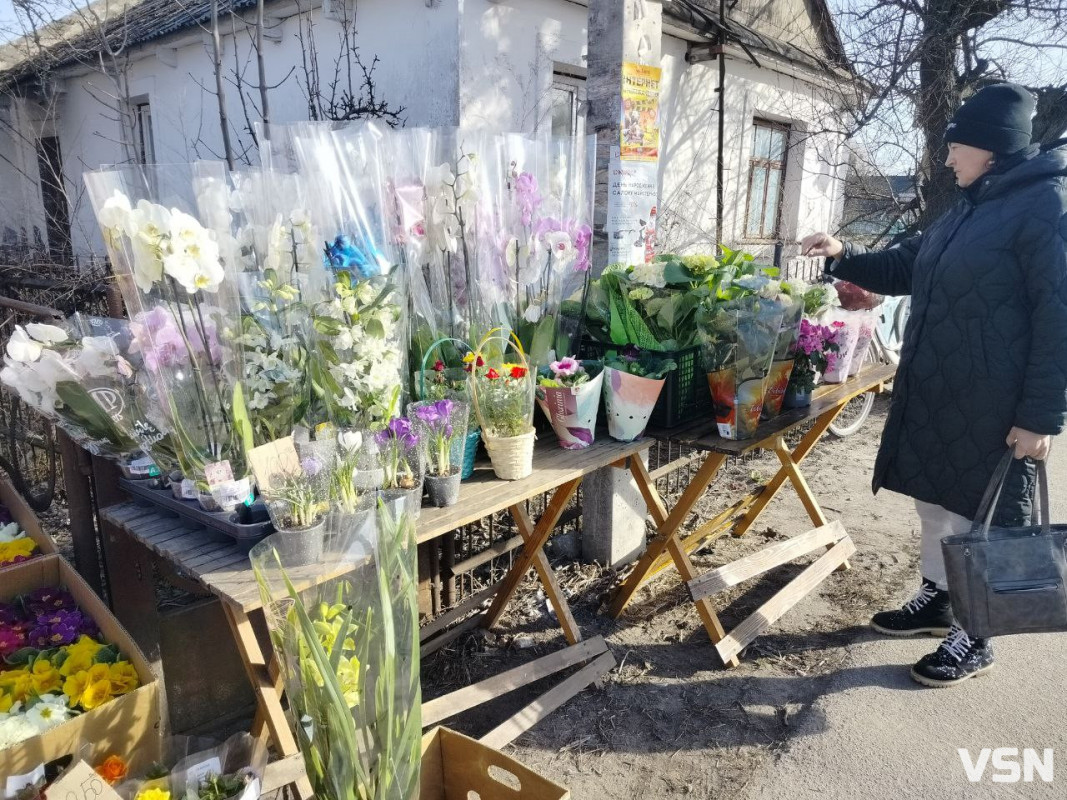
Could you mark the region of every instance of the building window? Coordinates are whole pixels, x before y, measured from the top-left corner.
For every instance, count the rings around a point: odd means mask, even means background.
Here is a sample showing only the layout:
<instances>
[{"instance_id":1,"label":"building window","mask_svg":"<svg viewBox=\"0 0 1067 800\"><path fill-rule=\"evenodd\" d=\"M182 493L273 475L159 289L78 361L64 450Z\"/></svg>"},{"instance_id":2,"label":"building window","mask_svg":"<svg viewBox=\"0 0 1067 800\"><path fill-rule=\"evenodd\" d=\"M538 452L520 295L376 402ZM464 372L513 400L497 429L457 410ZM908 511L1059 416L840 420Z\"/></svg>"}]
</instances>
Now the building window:
<instances>
[{"instance_id":1,"label":"building window","mask_svg":"<svg viewBox=\"0 0 1067 800\"><path fill-rule=\"evenodd\" d=\"M778 235L789 132L788 125L756 119L753 126L753 144L749 175L746 211L745 238L768 240L775 239Z\"/></svg>"},{"instance_id":2,"label":"building window","mask_svg":"<svg viewBox=\"0 0 1067 800\"><path fill-rule=\"evenodd\" d=\"M552 136L583 136L585 131L586 95L585 80L556 72L549 94L549 113L550 131Z\"/></svg>"},{"instance_id":3,"label":"building window","mask_svg":"<svg viewBox=\"0 0 1067 800\"><path fill-rule=\"evenodd\" d=\"M45 216L45 223L48 249L51 259L57 263L70 263L72 256L68 200L63 178L64 172L59 139L55 137L43 137L38 140L37 154L42 202Z\"/></svg>"},{"instance_id":4,"label":"building window","mask_svg":"<svg viewBox=\"0 0 1067 800\"><path fill-rule=\"evenodd\" d=\"M147 101L134 105L134 145L135 153L138 163L143 164L155 163L155 159L151 111L150 105Z\"/></svg>"}]
</instances>

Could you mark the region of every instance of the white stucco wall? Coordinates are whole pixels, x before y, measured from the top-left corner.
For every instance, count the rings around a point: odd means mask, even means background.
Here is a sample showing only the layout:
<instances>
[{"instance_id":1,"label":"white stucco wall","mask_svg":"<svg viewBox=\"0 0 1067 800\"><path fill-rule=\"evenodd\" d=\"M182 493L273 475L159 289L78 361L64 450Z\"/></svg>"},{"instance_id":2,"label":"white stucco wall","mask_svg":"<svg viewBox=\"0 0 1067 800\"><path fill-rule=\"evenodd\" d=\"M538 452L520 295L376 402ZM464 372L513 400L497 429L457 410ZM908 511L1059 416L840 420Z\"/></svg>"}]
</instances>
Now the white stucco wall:
<instances>
[{"instance_id":1,"label":"white stucco wall","mask_svg":"<svg viewBox=\"0 0 1067 800\"><path fill-rule=\"evenodd\" d=\"M460 91L462 125L474 129L512 131L532 133L547 125L548 95L556 67L585 69L586 63L588 10L565 0L491 2L487 0L463 0L461 47L462 79Z\"/></svg>"},{"instance_id":2,"label":"white stucco wall","mask_svg":"<svg viewBox=\"0 0 1067 800\"><path fill-rule=\"evenodd\" d=\"M779 233L788 255L796 250L795 243L807 233L822 229L831 230L840 214L841 194L839 176L843 178L840 138L820 133L819 120L826 117L827 106L818 89L809 83L740 60L728 59L726 82L724 243L769 257L774 247L744 239L744 221L754 118L764 118L791 124L792 132L788 153ZM667 247L685 250L706 249L715 239L718 84L718 64L714 60L686 66L684 42L669 37L664 44L664 89L663 124L665 142L661 174L662 238Z\"/></svg>"},{"instance_id":3,"label":"white stucco wall","mask_svg":"<svg viewBox=\"0 0 1067 800\"><path fill-rule=\"evenodd\" d=\"M45 217L41 194L35 143L41 135L51 135L37 105L13 97L5 99L0 109L0 196L0 245L9 242L34 246L34 228L45 238Z\"/></svg>"}]
</instances>

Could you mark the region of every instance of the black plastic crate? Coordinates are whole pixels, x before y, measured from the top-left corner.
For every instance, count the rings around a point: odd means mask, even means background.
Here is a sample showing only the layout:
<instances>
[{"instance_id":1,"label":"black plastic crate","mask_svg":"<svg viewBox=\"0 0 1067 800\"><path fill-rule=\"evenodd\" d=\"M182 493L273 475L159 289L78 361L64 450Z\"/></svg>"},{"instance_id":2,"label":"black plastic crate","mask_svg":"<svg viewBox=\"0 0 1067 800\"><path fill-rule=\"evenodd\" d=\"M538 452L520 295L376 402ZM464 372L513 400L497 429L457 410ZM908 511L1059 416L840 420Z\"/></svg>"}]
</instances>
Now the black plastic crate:
<instances>
[{"instance_id":1,"label":"black plastic crate","mask_svg":"<svg viewBox=\"0 0 1067 800\"><path fill-rule=\"evenodd\" d=\"M678 367L666 375L664 386L649 422L650 427L670 428L711 414L710 390L702 364L700 346L673 352L655 352L655 356L674 360ZM582 343L582 358L602 360L611 353L618 353L625 345L609 344L586 338Z\"/></svg>"}]
</instances>

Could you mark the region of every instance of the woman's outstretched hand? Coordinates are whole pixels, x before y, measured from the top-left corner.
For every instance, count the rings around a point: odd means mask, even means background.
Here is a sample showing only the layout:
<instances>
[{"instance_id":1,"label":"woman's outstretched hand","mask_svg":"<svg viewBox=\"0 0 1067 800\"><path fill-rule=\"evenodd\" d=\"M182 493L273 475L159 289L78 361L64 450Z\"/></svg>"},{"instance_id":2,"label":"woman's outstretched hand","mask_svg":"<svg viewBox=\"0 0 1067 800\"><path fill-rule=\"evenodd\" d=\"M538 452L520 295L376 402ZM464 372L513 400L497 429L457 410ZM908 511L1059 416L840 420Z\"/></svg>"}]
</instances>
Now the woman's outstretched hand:
<instances>
[{"instance_id":1,"label":"woman's outstretched hand","mask_svg":"<svg viewBox=\"0 0 1067 800\"><path fill-rule=\"evenodd\" d=\"M801 241L801 253L806 256L837 258L843 250L843 242L823 232L810 234Z\"/></svg>"}]
</instances>

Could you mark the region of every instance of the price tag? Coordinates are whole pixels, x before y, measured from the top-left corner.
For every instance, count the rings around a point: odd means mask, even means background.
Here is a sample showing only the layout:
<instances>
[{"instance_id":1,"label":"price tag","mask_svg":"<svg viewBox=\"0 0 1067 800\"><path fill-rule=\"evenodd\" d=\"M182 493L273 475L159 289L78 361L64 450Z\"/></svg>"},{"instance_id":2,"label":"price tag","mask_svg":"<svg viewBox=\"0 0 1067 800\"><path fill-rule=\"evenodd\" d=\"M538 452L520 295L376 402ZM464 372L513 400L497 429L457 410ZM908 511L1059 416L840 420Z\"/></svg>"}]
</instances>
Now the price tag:
<instances>
[{"instance_id":1,"label":"price tag","mask_svg":"<svg viewBox=\"0 0 1067 800\"><path fill-rule=\"evenodd\" d=\"M198 499L198 489L194 480L186 478L181 481L181 495L182 499L194 500Z\"/></svg>"},{"instance_id":2,"label":"price tag","mask_svg":"<svg viewBox=\"0 0 1067 800\"><path fill-rule=\"evenodd\" d=\"M111 787L87 764L83 761L78 761L51 785L47 792L48 797L54 800L122 800L117 792Z\"/></svg>"},{"instance_id":3,"label":"price tag","mask_svg":"<svg viewBox=\"0 0 1067 800\"><path fill-rule=\"evenodd\" d=\"M26 788L33 786L39 782L43 782L45 775L45 765L41 764L36 769L31 772L21 775L10 776L6 780L4 788L4 796L5 800L15 797L17 793Z\"/></svg>"},{"instance_id":4,"label":"price tag","mask_svg":"<svg viewBox=\"0 0 1067 800\"><path fill-rule=\"evenodd\" d=\"M251 483L248 477L237 481L233 481L220 485L213 485L211 489L212 496L220 506L229 507L244 503L248 500L251 494Z\"/></svg>"},{"instance_id":5,"label":"price tag","mask_svg":"<svg viewBox=\"0 0 1067 800\"><path fill-rule=\"evenodd\" d=\"M234 480L232 468L228 460L216 462L205 465L205 478L210 488L214 488Z\"/></svg>"},{"instance_id":6,"label":"price tag","mask_svg":"<svg viewBox=\"0 0 1067 800\"><path fill-rule=\"evenodd\" d=\"M189 767L186 771L186 781L187 785L198 788L203 781L210 775L219 776L222 772L221 760L217 757L213 757Z\"/></svg>"}]
</instances>

